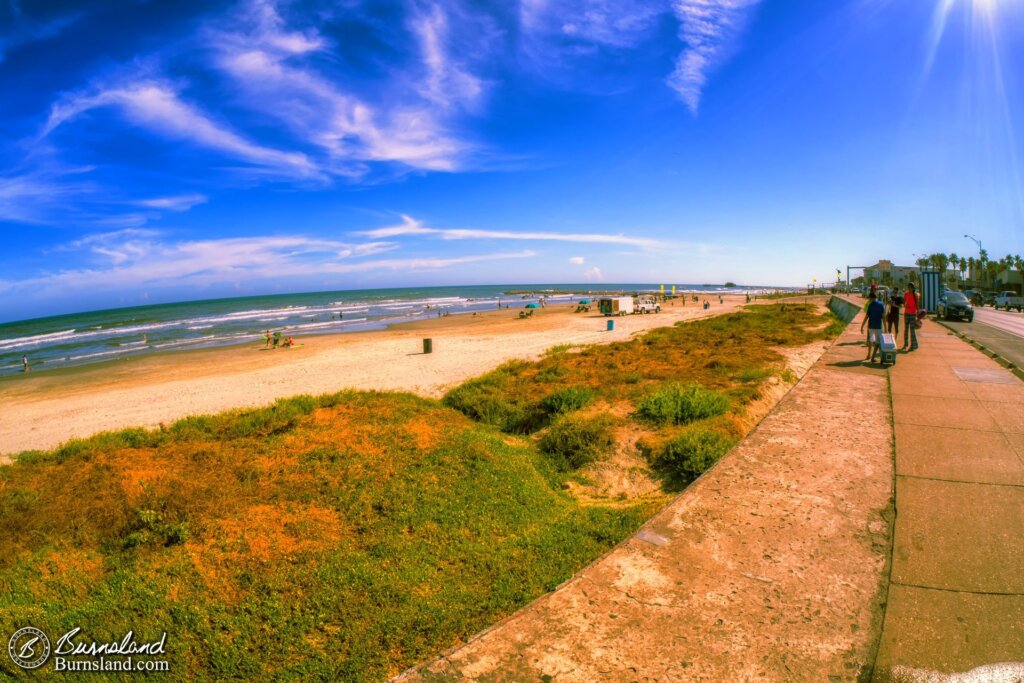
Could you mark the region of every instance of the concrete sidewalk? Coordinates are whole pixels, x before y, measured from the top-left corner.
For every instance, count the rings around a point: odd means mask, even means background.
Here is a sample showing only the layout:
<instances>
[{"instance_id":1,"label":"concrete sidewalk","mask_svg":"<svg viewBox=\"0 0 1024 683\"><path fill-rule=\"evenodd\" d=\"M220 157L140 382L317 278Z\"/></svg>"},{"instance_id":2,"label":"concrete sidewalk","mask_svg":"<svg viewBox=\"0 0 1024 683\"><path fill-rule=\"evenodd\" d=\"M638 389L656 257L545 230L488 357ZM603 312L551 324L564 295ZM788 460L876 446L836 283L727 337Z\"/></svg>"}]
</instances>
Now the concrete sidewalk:
<instances>
[{"instance_id":1,"label":"concrete sidewalk","mask_svg":"<svg viewBox=\"0 0 1024 683\"><path fill-rule=\"evenodd\" d=\"M921 349L899 357L890 374L896 450L896 518L890 588L874 681L942 680L935 673L963 672L984 665L1024 661L1024 384L993 360L930 320L921 331ZM984 673L975 680L995 680Z\"/></svg>"}]
</instances>

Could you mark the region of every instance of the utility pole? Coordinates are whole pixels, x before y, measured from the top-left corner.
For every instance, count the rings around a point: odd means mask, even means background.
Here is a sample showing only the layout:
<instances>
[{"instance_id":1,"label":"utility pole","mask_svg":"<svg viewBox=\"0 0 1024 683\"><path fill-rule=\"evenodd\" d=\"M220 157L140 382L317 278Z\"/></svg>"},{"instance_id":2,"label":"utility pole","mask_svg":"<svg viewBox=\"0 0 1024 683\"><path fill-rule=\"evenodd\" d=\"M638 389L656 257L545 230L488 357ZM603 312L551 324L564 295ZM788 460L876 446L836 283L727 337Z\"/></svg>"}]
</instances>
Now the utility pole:
<instances>
[{"instance_id":1,"label":"utility pole","mask_svg":"<svg viewBox=\"0 0 1024 683\"><path fill-rule=\"evenodd\" d=\"M971 235L965 234L964 237L973 241L977 244L979 251L979 260L980 262L983 250L982 244L980 240ZM983 283L985 273L984 266L979 263L979 267L982 267ZM974 273L972 271L972 280L973 278Z\"/></svg>"}]
</instances>

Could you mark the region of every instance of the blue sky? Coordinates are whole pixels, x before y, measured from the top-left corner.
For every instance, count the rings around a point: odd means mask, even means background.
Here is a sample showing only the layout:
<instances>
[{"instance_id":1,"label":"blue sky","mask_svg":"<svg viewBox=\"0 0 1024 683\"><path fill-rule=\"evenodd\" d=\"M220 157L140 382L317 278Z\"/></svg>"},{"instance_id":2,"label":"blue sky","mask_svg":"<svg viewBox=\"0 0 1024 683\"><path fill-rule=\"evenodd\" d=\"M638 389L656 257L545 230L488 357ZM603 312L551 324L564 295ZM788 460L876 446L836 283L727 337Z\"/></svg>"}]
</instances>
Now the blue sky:
<instances>
[{"instance_id":1,"label":"blue sky","mask_svg":"<svg viewBox=\"0 0 1024 683\"><path fill-rule=\"evenodd\" d=\"M799 285L832 279L836 268L935 251L977 252L964 233L977 235L993 257L1024 252L1021 154L1024 117L1024 3L1019 0L643 0L324 2L275 0L79 2L0 0L0 227L4 240L0 293L0 320L139 303L278 292L411 285L590 281Z\"/></svg>"}]
</instances>

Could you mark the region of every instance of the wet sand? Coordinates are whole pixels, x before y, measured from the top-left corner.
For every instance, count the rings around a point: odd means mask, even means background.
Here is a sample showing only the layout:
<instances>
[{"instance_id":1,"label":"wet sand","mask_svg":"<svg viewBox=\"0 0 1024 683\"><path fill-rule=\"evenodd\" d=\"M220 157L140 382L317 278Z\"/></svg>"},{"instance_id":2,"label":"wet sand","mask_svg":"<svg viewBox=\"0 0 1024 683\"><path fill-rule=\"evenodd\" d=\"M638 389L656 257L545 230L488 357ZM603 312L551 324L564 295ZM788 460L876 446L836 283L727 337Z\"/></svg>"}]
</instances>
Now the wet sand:
<instances>
[{"instance_id":1,"label":"wet sand","mask_svg":"<svg viewBox=\"0 0 1024 683\"><path fill-rule=\"evenodd\" d=\"M0 412L0 455L54 447L71 438L134 426L154 427L191 415L269 404L278 399L301 394L321 394L347 389L408 391L435 398L451 387L515 358L535 358L554 345L604 343L629 339L634 333L680 321L731 312L744 304L743 296L726 296L724 305L715 304L706 312L699 304L667 305L660 314L626 316L615 319L615 331L606 332L606 318L595 312L575 314L573 304L538 309L531 319L518 320L518 310L504 310L403 323L386 330L300 338L295 348L265 349L262 343L184 352L171 352L90 366L8 377L0 381L0 397L6 410ZM433 338L433 354L422 354L423 337Z\"/></svg>"}]
</instances>

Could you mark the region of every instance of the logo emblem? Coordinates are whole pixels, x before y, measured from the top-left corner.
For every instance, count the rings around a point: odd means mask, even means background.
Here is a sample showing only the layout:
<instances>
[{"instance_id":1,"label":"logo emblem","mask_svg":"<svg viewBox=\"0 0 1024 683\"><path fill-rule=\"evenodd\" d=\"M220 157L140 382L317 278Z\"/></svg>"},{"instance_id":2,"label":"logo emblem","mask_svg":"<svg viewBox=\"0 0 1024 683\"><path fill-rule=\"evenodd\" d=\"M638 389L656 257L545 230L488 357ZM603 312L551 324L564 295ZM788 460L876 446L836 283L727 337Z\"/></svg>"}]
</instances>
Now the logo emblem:
<instances>
[{"instance_id":1,"label":"logo emblem","mask_svg":"<svg viewBox=\"0 0 1024 683\"><path fill-rule=\"evenodd\" d=\"M13 634L9 641L8 649L9 655L16 665L27 670L35 669L43 665L47 660L51 651L49 639L43 631L33 627L26 627L20 629Z\"/></svg>"}]
</instances>

